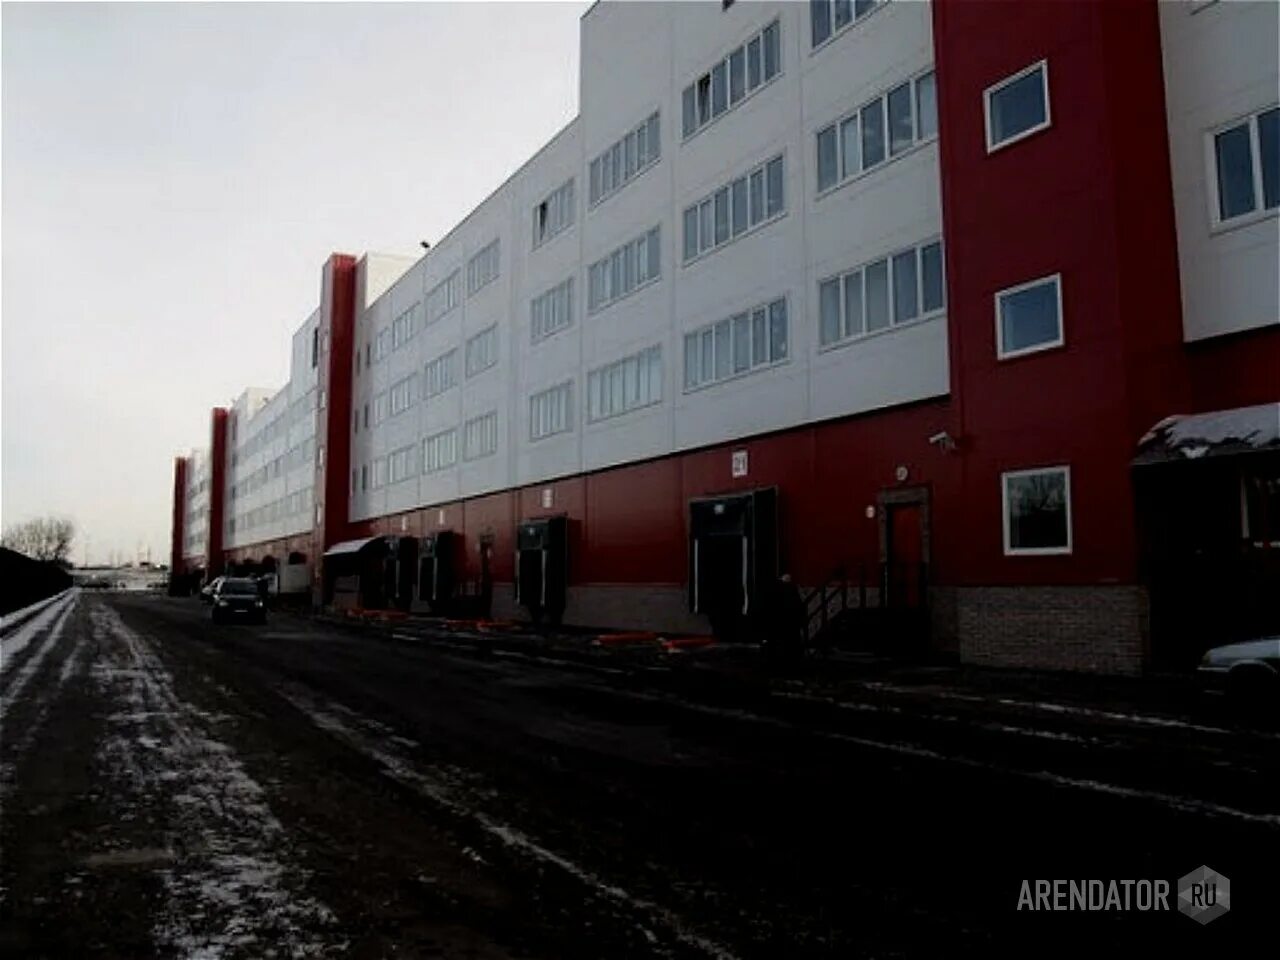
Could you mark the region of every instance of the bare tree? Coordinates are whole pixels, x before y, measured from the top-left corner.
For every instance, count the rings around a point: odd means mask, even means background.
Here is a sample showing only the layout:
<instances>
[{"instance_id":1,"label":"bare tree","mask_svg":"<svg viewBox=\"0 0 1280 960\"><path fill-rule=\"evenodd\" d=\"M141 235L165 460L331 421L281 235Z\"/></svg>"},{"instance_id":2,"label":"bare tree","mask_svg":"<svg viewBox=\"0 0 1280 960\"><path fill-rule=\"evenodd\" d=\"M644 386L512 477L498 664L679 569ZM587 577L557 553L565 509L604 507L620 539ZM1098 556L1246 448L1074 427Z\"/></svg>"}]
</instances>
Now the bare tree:
<instances>
[{"instance_id":1,"label":"bare tree","mask_svg":"<svg viewBox=\"0 0 1280 960\"><path fill-rule=\"evenodd\" d=\"M75 532L74 522L67 518L50 516L34 519L7 527L0 539L0 545L40 561L57 563L66 567L70 562L70 551Z\"/></svg>"}]
</instances>

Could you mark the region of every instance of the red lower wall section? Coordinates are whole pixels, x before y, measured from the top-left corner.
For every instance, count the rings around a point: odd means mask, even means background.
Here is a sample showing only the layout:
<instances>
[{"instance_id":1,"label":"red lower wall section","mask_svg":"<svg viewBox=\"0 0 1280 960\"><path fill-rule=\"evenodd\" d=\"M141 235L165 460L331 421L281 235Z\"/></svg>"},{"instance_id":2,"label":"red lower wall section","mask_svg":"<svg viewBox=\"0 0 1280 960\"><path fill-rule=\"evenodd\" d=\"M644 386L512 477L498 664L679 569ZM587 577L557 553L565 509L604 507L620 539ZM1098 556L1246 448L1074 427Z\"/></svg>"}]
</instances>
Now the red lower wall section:
<instances>
[{"instance_id":1,"label":"red lower wall section","mask_svg":"<svg viewBox=\"0 0 1280 960\"><path fill-rule=\"evenodd\" d=\"M1192 409L1184 412L1204 412L1280 401L1280 323L1257 330L1188 345L1187 352L1191 375Z\"/></svg>"}]
</instances>

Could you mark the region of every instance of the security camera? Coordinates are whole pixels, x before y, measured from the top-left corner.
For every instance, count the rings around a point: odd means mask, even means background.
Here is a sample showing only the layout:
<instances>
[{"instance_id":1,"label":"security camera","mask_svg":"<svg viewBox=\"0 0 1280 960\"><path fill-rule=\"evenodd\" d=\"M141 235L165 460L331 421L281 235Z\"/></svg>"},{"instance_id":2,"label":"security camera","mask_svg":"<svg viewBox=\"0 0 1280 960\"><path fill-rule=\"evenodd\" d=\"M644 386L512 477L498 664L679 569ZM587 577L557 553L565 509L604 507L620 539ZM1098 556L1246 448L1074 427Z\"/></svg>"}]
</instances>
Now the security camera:
<instances>
[{"instance_id":1,"label":"security camera","mask_svg":"<svg viewBox=\"0 0 1280 960\"><path fill-rule=\"evenodd\" d=\"M945 430L937 433L928 438L928 444L935 445L945 444L951 439L949 434Z\"/></svg>"}]
</instances>

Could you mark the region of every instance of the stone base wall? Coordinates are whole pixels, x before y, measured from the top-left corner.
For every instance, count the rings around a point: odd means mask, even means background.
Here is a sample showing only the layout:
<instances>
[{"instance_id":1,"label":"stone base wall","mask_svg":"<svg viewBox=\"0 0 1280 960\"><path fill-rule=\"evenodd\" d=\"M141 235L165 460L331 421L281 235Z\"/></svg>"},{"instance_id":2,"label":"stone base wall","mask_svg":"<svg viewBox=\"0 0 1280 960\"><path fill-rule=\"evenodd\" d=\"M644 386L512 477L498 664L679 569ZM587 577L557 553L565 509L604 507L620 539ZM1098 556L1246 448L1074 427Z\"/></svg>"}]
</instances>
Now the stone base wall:
<instances>
[{"instance_id":1,"label":"stone base wall","mask_svg":"<svg viewBox=\"0 0 1280 960\"><path fill-rule=\"evenodd\" d=\"M1145 590L1135 585L1065 586L971 587L955 588L957 631L961 661L982 665L1136 675L1144 668L1148 631L1148 604Z\"/></svg>"}]
</instances>

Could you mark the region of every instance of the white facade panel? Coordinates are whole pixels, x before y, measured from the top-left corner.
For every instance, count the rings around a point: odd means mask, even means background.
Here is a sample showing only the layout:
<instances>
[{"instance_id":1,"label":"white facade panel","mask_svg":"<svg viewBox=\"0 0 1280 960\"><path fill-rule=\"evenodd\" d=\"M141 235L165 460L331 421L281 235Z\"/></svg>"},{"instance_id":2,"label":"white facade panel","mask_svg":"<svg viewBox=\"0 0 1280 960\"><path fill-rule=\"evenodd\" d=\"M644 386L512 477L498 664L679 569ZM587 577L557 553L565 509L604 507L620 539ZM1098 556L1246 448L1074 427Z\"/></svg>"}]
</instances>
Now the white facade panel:
<instances>
[{"instance_id":1,"label":"white facade panel","mask_svg":"<svg viewBox=\"0 0 1280 960\"><path fill-rule=\"evenodd\" d=\"M371 367L361 357L355 387L353 519L362 519L933 396L947 392L946 321L943 312L834 349L818 349L817 283L827 276L942 235L937 148L931 136L839 187L817 195L815 133L867 101L932 69L931 17L927 4L889 4L817 50L810 50L808 5L790 3L678 4L602 2L582 18L581 114L359 315L356 344L368 345L409 306L459 270L457 304ZM781 298L789 319L782 354L729 379L685 389L684 334ZM783 210L685 263L682 230L684 209L779 155L783 158ZM780 70L687 138L682 130L683 89L776 21ZM661 390L588 423L588 383L591 372L652 347L661 347ZM458 350L458 385L428 399L420 388L412 410L379 423L371 416L379 395L451 348ZM631 290L632 273L648 274L648 262L619 260L620 296L592 310L590 266L658 226L659 275ZM531 397L567 380L574 385L567 430L532 439ZM572 314L535 339L531 318L532 301L572 277ZM412 443L419 459L418 481L374 488L376 461ZM465 374L467 339L497 324L497 364L469 378ZM457 429L457 463L428 474L421 471L424 440L449 429ZM472 460L464 455L466 423L496 410L497 450ZM496 238L501 246L496 280L469 294L467 262ZM593 183L593 160L610 157L618 143L618 174ZM538 204L558 195L554 216ZM572 203L560 191L572 180ZM649 142L656 114L657 149Z\"/></svg>"},{"instance_id":2,"label":"white facade panel","mask_svg":"<svg viewBox=\"0 0 1280 960\"><path fill-rule=\"evenodd\" d=\"M1161 3L1160 18L1172 175L1182 291L1184 338L1192 341L1280 323L1280 222L1275 209L1221 221L1216 197L1213 134L1225 127L1280 103L1280 57L1276 39L1280 32L1280 4L1260 2L1220 2L1209 4Z\"/></svg>"}]
</instances>

